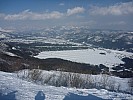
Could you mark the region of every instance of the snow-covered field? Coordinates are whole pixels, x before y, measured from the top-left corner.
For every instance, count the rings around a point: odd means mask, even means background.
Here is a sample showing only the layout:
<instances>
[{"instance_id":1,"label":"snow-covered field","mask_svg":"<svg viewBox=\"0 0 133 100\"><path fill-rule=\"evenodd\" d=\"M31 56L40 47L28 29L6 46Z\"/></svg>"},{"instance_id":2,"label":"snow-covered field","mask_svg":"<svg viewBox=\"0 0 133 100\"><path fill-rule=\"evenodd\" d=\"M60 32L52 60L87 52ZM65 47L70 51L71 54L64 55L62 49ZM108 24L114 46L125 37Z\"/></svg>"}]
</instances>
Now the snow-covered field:
<instances>
[{"instance_id":1,"label":"snow-covered field","mask_svg":"<svg viewBox=\"0 0 133 100\"><path fill-rule=\"evenodd\" d=\"M6 40L2 40L2 42L15 42L28 44L31 43L40 42L44 43L57 44L68 44L82 46L82 44L78 43L76 43L64 40L65 39L58 39L43 37L34 37L30 36L32 37L27 37L26 39L22 38L14 38L16 39L12 38L14 39L10 38ZM2 33L2 36L0 33L0 38L5 38L5 37Z\"/></svg>"},{"instance_id":2,"label":"snow-covered field","mask_svg":"<svg viewBox=\"0 0 133 100\"><path fill-rule=\"evenodd\" d=\"M10 73L0 72L0 100L45 100L43 99L48 100L100 100L104 99L119 100L123 99L126 100L133 100L133 95L121 93L111 92L108 91L103 89L98 90L96 89L81 89L71 88L59 87L49 86L45 85L45 86L40 85L25 81L26 80L19 79L15 73Z\"/></svg>"},{"instance_id":3,"label":"snow-covered field","mask_svg":"<svg viewBox=\"0 0 133 100\"><path fill-rule=\"evenodd\" d=\"M125 57L128 57L133 58L133 53L129 53L124 51L120 51L107 49L99 49L94 48L94 49L79 50L75 50L59 51L45 51L38 54L40 55L34 56L41 59L52 58L59 58L72 61L75 62L86 63L96 65L103 64L108 67L113 67L113 65L117 65L125 63L121 60L121 59ZM100 54L101 53L103 54Z\"/></svg>"}]
</instances>

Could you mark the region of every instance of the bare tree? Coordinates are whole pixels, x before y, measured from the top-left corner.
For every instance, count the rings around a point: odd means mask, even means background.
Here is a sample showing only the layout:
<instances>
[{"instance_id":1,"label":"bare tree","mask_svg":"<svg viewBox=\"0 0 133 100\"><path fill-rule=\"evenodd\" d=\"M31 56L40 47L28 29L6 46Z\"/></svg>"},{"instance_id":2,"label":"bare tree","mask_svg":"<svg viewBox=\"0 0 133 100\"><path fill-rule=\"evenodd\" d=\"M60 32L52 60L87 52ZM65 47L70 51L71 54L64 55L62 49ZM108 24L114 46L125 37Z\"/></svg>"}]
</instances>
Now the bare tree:
<instances>
[{"instance_id":1,"label":"bare tree","mask_svg":"<svg viewBox=\"0 0 133 100\"><path fill-rule=\"evenodd\" d=\"M129 81L130 93L133 94L133 76Z\"/></svg>"},{"instance_id":2,"label":"bare tree","mask_svg":"<svg viewBox=\"0 0 133 100\"><path fill-rule=\"evenodd\" d=\"M101 79L101 87L105 89L107 86L109 82L109 76L105 74L102 74Z\"/></svg>"},{"instance_id":3,"label":"bare tree","mask_svg":"<svg viewBox=\"0 0 133 100\"><path fill-rule=\"evenodd\" d=\"M41 75L42 73L43 72L38 69L33 69L30 73L30 78L34 81L36 82L37 80L40 81L41 81L42 77Z\"/></svg>"}]
</instances>

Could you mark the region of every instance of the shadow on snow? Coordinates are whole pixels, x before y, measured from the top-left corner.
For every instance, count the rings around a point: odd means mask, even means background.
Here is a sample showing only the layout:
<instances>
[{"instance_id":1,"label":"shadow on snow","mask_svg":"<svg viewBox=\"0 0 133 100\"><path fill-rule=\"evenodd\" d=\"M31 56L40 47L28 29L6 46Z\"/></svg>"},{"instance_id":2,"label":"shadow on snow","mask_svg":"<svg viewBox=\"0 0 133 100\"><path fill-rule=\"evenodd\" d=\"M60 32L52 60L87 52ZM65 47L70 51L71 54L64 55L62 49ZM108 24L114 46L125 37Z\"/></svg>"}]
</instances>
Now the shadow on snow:
<instances>
[{"instance_id":1,"label":"shadow on snow","mask_svg":"<svg viewBox=\"0 0 133 100\"><path fill-rule=\"evenodd\" d=\"M41 91L39 91L35 97L35 100L45 100L45 94Z\"/></svg>"},{"instance_id":2,"label":"shadow on snow","mask_svg":"<svg viewBox=\"0 0 133 100\"><path fill-rule=\"evenodd\" d=\"M63 100L105 100L103 99L90 94L87 96L78 95L73 93L69 93L68 96L67 94ZM15 93L18 91L15 91L11 92L5 95L5 94L0 93L0 100L16 100L15 95ZM35 97L35 100L45 100L45 94L41 91L39 91Z\"/></svg>"},{"instance_id":3,"label":"shadow on snow","mask_svg":"<svg viewBox=\"0 0 133 100\"><path fill-rule=\"evenodd\" d=\"M72 93L70 93L62 100L105 100L101 98L100 98L90 94L87 96L83 96Z\"/></svg>"},{"instance_id":4,"label":"shadow on snow","mask_svg":"<svg viewBox=\"0 0 133 100\"><path fill-rule=\"evenodd\" d=\"M11 92L5 95L5 94L0 93L0 100L16 100L15 95L15 93L18 91L15 91Z\"/></svg>"}]
</instances>

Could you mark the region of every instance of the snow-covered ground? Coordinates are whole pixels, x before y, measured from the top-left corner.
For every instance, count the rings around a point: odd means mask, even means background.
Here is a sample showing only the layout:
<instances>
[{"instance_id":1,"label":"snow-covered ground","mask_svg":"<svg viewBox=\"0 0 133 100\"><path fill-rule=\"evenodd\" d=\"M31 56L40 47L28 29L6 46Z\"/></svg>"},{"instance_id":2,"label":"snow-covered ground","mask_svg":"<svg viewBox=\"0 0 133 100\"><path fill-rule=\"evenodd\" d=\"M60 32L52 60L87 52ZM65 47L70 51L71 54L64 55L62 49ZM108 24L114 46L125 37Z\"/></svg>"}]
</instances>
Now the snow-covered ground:
<instances>
[{"instance_id":1,"label":"snow-covered ground","mask_svg":"<svg viewBox=\"0 0 133 100\"><path fill-rule=\"evenodd\" d=\"M72 61L75 62L86 63L96 65L103 64L108 67L113 67L113 65L117 65L125 63L121 60L121 59L125 57L128 57L133 58L133 53L129 53L124 51L120 51L107 49L99 49L94 48L94 49L79 50L75 50L59 51L45 51L38 54L40 55L34 56L41 59L52 58L59 58ZM103 54L100 54L101 53Z\"/></svg>"},{"instance_id":2,"label":"snow-covered ground","mask_svg":"<svg viewBox=\"0 0 133 100\"><path fill-rule=\"evenodd\" d=\"M81 89L71 88L59 87L49 86L45 85L45 86L40 85L25 81L26 80L19 79L15 73L12 73L0 72L0 100L45 100L43 99L48 100L95 100L110 99L119 100L124 99L129 100L133 100L133 95L121 93L111 92L108 91L103 89L98 90L96 89Z\"/></svg>"},{"instance_id":3,"label":"snow-covered ground","mask_svg":"<svg viewBox=\"0 0 133 100\"><path fill-rule=\"evenodd\" d=\"M73 86L70 81L74 79L73 77L74 77L78 80L82 81L83 83L87 83L85 85L81 83L80 88L103 88L114 91L118 91L131 93L131 88L129 84L130 84L130 82L131 78L121 78L117 77L104 74L94 75L86 74L82 74L69 72L55 71L38 70L38 69L36 70L37 69L30 70L26 69L27 70L21 70L17 72L17 76L22 79L26 79L25 80L37 82L39 84L44 84L42 85L47 84L57 86L59 86L59 85L57 85L59 81L59 83L61 87L62 85L63 87L63 85L65 81L65 86L69 87L73 87ZM34 75L35 70L38 71L39 72L37 72L39 76L38 75L37 79L33 79L30 77L36 75L35 73ZM81 82L77 81L77 83L79 83ZM75 77L76 75L77 77L77 78ZM91 83L91 87L90 85Z\"/></svg>"},{"instance_id":4,"label":"snow-covered ground","mask_svg":"<svg viewBox=\"0 0 133 100\"><path fill-rule=\"evenodd\" d=\"M73 45L82 46L82 44L68 41L63 39L58 39L43 37L30 37L25 39L23 38L17 38L13 39L15 38L10 38L7 40L2 40L2 42L15 42L28 44L31 43L40 42L44 43L57 44L69 44ZM0 38L2 38L3 37L4 39L4 36L0 34Z\"/></svg>"}]
</instances>

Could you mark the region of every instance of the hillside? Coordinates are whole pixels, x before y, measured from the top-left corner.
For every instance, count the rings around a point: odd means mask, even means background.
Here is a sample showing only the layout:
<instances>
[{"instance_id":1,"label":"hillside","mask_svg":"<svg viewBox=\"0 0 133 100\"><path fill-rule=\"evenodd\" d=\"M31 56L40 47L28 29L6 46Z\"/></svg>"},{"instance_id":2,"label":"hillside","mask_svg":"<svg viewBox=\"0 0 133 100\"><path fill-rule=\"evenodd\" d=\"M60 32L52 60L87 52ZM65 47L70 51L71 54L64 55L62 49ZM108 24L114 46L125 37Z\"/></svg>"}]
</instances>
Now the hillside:
<instances>
[{"instance_id":1,"label":"hillside","mask_svg":"<svg viewBox=\"0 0 133 100\"><path fill-rule=\"evenodd\" d=\"M82 89L70 88L60 87L48 86L46 85L44 86L30 82L24 81L26 80L19 79L15 73L10 73L0 72L0 91L0 99L3 100L45 100L74 100L72 99L81 100L88 100L86 99L93 100L97 100L108 99L112 100L119 99L125 99L132 100L133 98L133 96L128 94L112 92L107 91L107 90L102 89L96 90L98 89Z\"/></svg>"}]
</instances>

